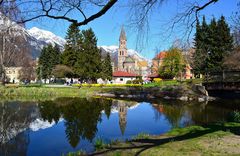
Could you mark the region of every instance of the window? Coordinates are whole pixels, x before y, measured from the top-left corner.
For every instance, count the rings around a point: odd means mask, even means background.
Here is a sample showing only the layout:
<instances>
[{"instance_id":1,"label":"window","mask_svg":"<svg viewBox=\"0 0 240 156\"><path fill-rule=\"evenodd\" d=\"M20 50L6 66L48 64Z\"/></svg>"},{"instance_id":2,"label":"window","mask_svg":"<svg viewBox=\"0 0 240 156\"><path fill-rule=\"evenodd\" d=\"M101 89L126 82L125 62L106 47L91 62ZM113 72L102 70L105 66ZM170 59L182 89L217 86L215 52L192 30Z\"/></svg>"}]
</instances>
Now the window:
<instances>
[{"instance_id":1,"label":"window","mask_svg":"<svg viewBox=\"0 0 240 156\"><path fill-rule=\"evenodd\" d=\"M120 78L120 81L123 81L123 78Z\"/></svg>"}]
</instances>

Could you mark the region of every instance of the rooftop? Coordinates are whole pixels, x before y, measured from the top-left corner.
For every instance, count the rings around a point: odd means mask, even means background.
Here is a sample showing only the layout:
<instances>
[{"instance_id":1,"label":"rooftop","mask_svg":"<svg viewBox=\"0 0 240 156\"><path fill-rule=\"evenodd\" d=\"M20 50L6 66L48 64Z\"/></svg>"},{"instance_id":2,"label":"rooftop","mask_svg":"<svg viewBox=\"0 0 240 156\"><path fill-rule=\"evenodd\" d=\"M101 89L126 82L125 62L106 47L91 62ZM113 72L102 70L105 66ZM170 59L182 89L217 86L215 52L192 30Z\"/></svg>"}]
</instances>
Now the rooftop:
<instances>
[{"instance_id":1,"label":"rooftop","mask_svg":"<svg viewBox=\"0 0 240 156\"><path fill-rule=\"evenodd\" d=\"M136 74L123 71L116 71L114 72L113 73L113 77L135 77L139 75Z\"/></svg>"},{"instance_id":2,"label":"rooftop","mask_svg":"<svg viewBox=\"0 0 240 156\"><path fill-rule=\"evenodd\" d=\"M158 53L153 59L158 59L156 60L161 59L162 59L166 56L167 52L166 51L162 51Z\"/></svg>"}]
</instances>

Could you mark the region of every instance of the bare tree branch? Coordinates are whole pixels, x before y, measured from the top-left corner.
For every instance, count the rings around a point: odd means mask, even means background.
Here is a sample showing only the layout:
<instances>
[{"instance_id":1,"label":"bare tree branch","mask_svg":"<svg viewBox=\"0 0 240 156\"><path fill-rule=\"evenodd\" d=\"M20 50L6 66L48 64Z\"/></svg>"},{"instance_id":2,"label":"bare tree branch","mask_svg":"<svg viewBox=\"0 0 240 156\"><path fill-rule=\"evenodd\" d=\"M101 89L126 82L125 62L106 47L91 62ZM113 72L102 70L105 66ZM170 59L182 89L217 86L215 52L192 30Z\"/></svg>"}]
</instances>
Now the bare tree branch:
<instances>
[{"instance_id":1,"label":"bare tree branch","mask_svg":"<svg viewBox=\"0 0 240 156\"><path fill-rule=\"evenodd\" d=\"M85 25L94 20L100 17L106 13L109 9L113 7L113 5L119 0L31 0L31 3L37 8L31 9L25 9L24 12L26 18L20 21L15 21L18 23L24 23L37 19L44 17L47 17L53 19L61 19L72 23L76 23L79 26ZM102 8L97 12L93 14L88 17L85 13L87 9L83 9L84 4L89 6L91 4L95 6L100 7ZM74 18L69 15L68 17L69 12L76 14L76 13L80 13L80 15L84 18L78 17L80 18ZM18 0L18 6L21 7L28 4L19 3L23 0ZM36 4L39 3L39 5Z\"/></svg>"}]
</instances>

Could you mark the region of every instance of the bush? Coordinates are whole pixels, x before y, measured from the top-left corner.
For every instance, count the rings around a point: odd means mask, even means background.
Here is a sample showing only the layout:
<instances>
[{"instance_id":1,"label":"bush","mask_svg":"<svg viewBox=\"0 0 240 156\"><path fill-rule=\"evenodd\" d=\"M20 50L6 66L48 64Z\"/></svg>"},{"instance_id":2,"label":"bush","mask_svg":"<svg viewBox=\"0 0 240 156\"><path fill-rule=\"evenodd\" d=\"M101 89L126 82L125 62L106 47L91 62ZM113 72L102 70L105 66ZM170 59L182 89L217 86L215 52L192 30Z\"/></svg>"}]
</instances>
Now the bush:
<instances>
[{"instance_id":1,"label":"bush","mask_svg":"<svg viewBox=\"0 0 240 156\"><path fill-rule=\"evenodd\" d=\"M142 84L143 82L144 81L140 79L136 79L131 82L134 84Z\"/></svg>"},{"instance_id":2,"label":"bush","mask_svg":"<svg viewBox=\"0 0 240 156\"><path fill-rule=\"evenodd\" d=\"M132 82L133 81L129 80L125 83L128 84L132 84Z\"/></svg>"},{"instance_id":3,"label":"bush","mask_svg":"<svg viewBox=\"0 0 240 156\"><path fill-rule=\"evenodd\" d=\"M94 146L96 150L100 150L105 148L107 146L102 139L98 138L99 139L96 139Z\"/></svg>"},{"instance_id":4,"label":"bush","mask_svg":"<svg viewBox=\"0 0 240 156\"><path fill-rule=\"evenodd\" d=\"M240 123L240 111L234 111L230 113L228 117L228 121L232 122L236 122Z\"/></svg>"}]
</instances>

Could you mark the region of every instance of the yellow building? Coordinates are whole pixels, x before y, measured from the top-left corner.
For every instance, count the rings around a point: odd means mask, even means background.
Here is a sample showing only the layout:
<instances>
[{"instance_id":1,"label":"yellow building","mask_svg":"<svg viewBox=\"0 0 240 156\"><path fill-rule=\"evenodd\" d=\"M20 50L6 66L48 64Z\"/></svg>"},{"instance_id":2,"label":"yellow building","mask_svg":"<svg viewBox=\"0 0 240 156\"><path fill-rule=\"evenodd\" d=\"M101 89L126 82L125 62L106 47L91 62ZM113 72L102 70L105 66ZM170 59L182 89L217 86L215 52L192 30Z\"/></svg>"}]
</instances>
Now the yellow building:
<instances>
[{"instance_id":1,"label":"yellow building","mask_svg":"<svg viewBox=\"0 0 240 156\"><path fill-rule=\"evenodd\" d=\"M9 82L14 83L19 83L20 82L19 77L20 69L21 71L22 67L5 67L5 70L6 76Z\"/></svg>"}]
</instances>

